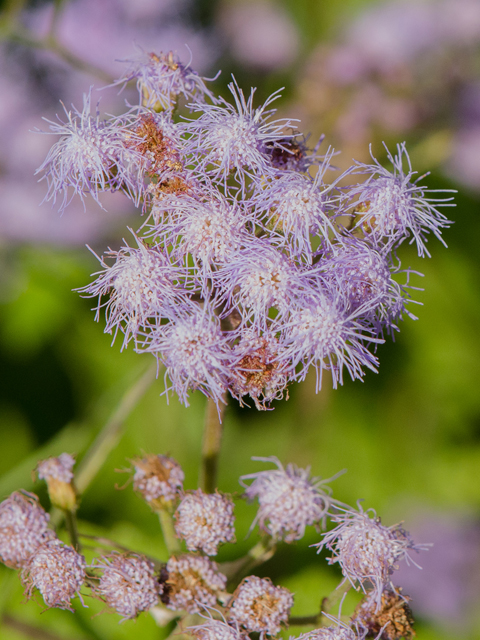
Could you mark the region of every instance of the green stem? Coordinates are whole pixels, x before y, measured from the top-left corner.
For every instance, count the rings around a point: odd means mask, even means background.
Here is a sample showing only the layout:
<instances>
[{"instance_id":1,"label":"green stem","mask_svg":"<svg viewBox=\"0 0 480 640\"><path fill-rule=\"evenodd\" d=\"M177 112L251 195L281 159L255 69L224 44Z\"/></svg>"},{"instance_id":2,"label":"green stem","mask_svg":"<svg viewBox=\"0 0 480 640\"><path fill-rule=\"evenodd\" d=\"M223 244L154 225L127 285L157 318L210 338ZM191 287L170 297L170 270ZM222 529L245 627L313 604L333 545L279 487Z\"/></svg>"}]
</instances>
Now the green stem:
<instances>
[{"instance_id":1,"label":"green stem","mask_svg":"<svg viewBox=\"0 0 480 640\"><path fill-rule=\"evenodd\" d=\"M276 544L273 538L265 536L253 547L249 551L245 556L232 562L227 562L220 565L222 573L229 579L229 586L236 586L242 577L251 571L255 567L269 560L274 554L276 550Z\"/></svg>"},{"instance_id":2,"label":"green stem","mask_svg":"<svg viewBox=\"0 0 480 640\"><path fill-rule=\"evenodd\" d=\"M80 553L81 548L81 544L79 540L79 536L78 531L76 517L74 512L70 510L64 510L65 520L66 527L69 535L72 546Z\"/></svg>"},{"instance_id":3,"label":"green stem","mask_svg":"<svg viewBox=\"0 0 480 640\"><path fill-rule=\"evenodd\" d=\"M199 485L206 493L213 493L217 485L218 462L222 438L222 421L226 406L226 396L224 396L220 402L218 407L212 399L208 398L206 407L202 448L202 461L199 481Z\"/></svg>"},{"instance_id":4,"label":"green stem","mask_svg":"<svg viewBox=\"0 0 480 640\"><path fill-rule=\"evenodd\" d=\"M174 527L172 515L166 509L159 509L158 514L162 530L165 543L167 550L170 555L177 554L181 551L180 542L176 535Z\"/></svg>"},{"instance_id":5,"label":"green stem","mask_svg":"<svg viewBox=\"0 0 480 640\"><path fill-rule=\"evenodd\" d=\"M122 435L123 427L127 418L154 381L156 376L156 365L153 365L126 391L118 406L95 439L79 465L75 478L75 483L80 495L85 491L101 468L108 456L118 443Z\"/></svg>"},{"instance_id":6,"label":"green stem","mask_svg":"<svg viewBox=\"0 0 480 640\"><path fill-rule=\"evenodd\" d=\"M329 613L335 605L339 603L352 587L352 585L349 581L345 579L342 583L340 583L336 589L327 597L323 598L321 605L321 613Z\"/></svg>"},{"instance_id":7,"label":"green stem","mask_svg":"<svg viewBox=\"0 0 480 640\"><path fill-rule=\"evenodd\" d=\"M288 622L289 626L313 626L317 627L321 626L322 613L310 616L294 616L290 617Z\"/></svg>"}]
</instances>

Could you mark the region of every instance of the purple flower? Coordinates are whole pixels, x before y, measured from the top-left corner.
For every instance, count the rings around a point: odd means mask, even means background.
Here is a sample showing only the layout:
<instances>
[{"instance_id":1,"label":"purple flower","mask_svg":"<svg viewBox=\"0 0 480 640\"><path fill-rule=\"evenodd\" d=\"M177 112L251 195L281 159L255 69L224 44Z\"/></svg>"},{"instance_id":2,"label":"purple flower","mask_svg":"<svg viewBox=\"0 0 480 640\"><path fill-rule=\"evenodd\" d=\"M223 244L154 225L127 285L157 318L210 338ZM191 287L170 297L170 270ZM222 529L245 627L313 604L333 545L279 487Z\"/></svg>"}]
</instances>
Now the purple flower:
<instances>
[{"instance_id":1,"label":"purple flower","mask_svg":"<svg viewBox=\"0 0 480 640\"><path fill-rule=\"evenodd\" d=\"M333 189L331 185L321 190L321 181L328 164L327 160L325 164L317 173L314 179L293 171L287 171L275 174L266 181L262 177L251 200L258 223L271 235L271 242L280 246L286 247L292 256L303 257L307 262L312 263L312 252L311 235L320 235L327 243L331 236L335 236L336 232L331 220L333 208L331 197L327 194Z\"/></svg>"},{"instance_id":2,"label":"purple flower","mask_svg":"<svg viewBox=\"0 0 480 640\"><path fill-rule=\"evenodd\" d=\"M435 207L444 206L455 206L449 198L429 197L430 193L446 192L451 190L429 190L424 186L418 184L425 176L412 179L415 175L404 143L397 145L397 155L393 156L387 149L388 157L393 166L393 172L388 171L372 156L373 164L369 165L357 161L356 166L359 171L371 175L367 181L349 190L349 198L356 197L358 201L353 212L359 217L356 227L362 229L366 236L377 242L386 242L389 247L396 247L405 239L411 236L410 243L416 242L419 256L430 255L425 245L428 233L432 233L446 246L441 234L441 229L449 226L451 222ZM407 170L405 173L403 166L406 161Z\"/></svg>"},{"instance_id":3,"label":"purple flower","mask_svg":"<svg viewBox=\"0 0 480 640\"><path fill-rule=\"evenodd\" d=\"M333 522L338 523L336 527L323 535L323 539L317 546L319 552L325 547L334 553L329 560L329 564L339 563L345 579L350 581L353 586L359 585L365 592L367 586L373 586L373 594L379 607L384 588L391 585L390 577L400 560L413 561L408 553L410 549L418 551L424 549L427 545L415 545L407 532L398 525L387 527L383 525L373 509L363 510L360 505L359 511L347 510L331 518Z\"/></svg>"},{"instance_id":4,"label":"purple flower","mask_svg":"<svg viewBox=\"0 0 480 640\"><path fill-rule=\"evenodd\" d=\"M143 53L135 60L128 60L131 69L114 84L125 84L130 81L136 80L141 104L148 109L172 110L181 94L188 101L194 98L200 102L206 97L215 102L214 96L205 85L205 79L198 75L189 65L182 64L176 55L171 51L166 54Z\"/></svg>"},{"instance_id":5,"label":"purple flower","mask_svg":"<svg viewBox=\"0 0 480 640\"><path fill-rule=\"evenodd\" d=\"M143 189L142 166L142 155L133 147L142 141L130 129L128 118L124 117L101 121L97 104L96 116L91 116L91 89L88 94L84 94L83 109L80 113L74 106L72 112L63 107L68 120L56 122L46 120L50 126L50 132L41 132L51 135L60 135L60 139L53 145L44 161L36 173L44 172L42 179L47 179L48 189L45 200L56 202L57 196L61 197L60 211L63 211L76 193L83 201L86 194L90 194L100 206L99 195L104 190L122 190L137 203ZM69 195L70 187L74 192Z\"/></svg>"},{"instance_id":6,"label":"purple flower","mask_svg":"<svg viewBox=\"0 0 480 640\"><path fill-rule=\"evenodd\" d=\"M183 304L188 300L188 293L178 284L185 272L172 264L159 247L149 248L135 236L138 248L132 248L127 245L118 251L109 250L105 255L116 260L110 267L103 258L98 258L104 268L93 283L78 291L89 296L98 296L99 300L96 310L96 320L98 321L101 309L105 307L106 323L105 332L113 333L115 341L119 328L124 334L123 347L127 345L131 338L137 339L139 330L150 320L173 316L176 305ZM103 296L109 296L108 301L102 301Z\"/></svg>"},{"instance_id":7,"label":"purple flower","mask_svg":"<svg viewBox=\"0 0 480 640\"><path fill-rule=\"evenodd\" d=\"M285 468L275 456L265 458L253 457L252 460L275 464L278 469L272 469L242 476L239 481L245 488L245 497L251 500L257 497L259 504L258 512L252 527L258 522L261 530L278 540L284 540L289 543L300 539L304 536L306 526L320 523L326 516L334 500L330 496L332 490L324 484L329 481L310 476L310 469L301 469L290 463ZM247 480L253 480L252 484L246 484Z\"/></svg>"},{"instance_id":8,"label":"purple flower","mask_svg":"<svg viewBox=\"0 0 480 640\"><path fill-rule=\"evenodd\" d=\"M238 204L229 202L218 190L205 190L198 197L187 195L181 198L169 197L158 202L152 211L157 223L152 226L150 234L155 236L156 241L171 249L172 255L185 262L189 253L197 267L202 271L204 276L208 276L214 266L222 265L226 261L230 262L247 238L246 225L248 218Z\"/></svg>"},{"instance_id":9,"label":"purple flower","mask_svg":"<svg viewBox=\"0 0 480 640\"><path fill-rule=\"evenodd\" d=\"M266 108L279 97L278 91L272 94L261 107L254 108L253 101L255 89L251 90L250 96L247 100L235 80L228 85L234 99L235 107L220 97L218 105L192 104L190 106L193 112L202 113L197 119L186 122L184 127L190 138L186 150L194 155L198 162L197 171L212 177L216 181L226 183L229 176L233 174L244 191L246 175L265 172L270 164L266 146L283 137L285 128L294 126L290 119L268 120L276 110Z\"/></svg>"},{"instance_id":10,"label":"purple flower","mask_svg":"<svg viewBox=\"0 0 480 640\"><path fill-rule=\"evenodd\" d=\"M257 329L265 329L269 323L268 309L275 308L278 312L280 318L288 314L296 297L309 290L309 281L296 265L284 254L272 247L268 242L254 238L244 247L235 253L225 266L218 270L215 276L215 283L222 291L222 297L227 303L227 313L232 307L237 307L245 321L251 322Z\"/></svg>"},{"instance_id":11,"label":"purple flower","mask_svg":"<svg viewBox=\"0 0 480 640\"><path fill-rule=\"evenodd\" d=\"M405 304L410 301L407 291L408 284L401 285L393 279L392 274L403 273L399 269L394 267L389 254L380 246L373 247L367 242L351 235L341 237L323 253L323 257L318 263L316 272L323 283L330 289L336 288L345 297L349 311L354 312L362 307L365 311L362 315L369 320L380 333L384 327L391 334L398 329L396 323L401 320L404 313L413 319L417 318L405 308ZM407 269L407 284L410 273Z\"/></svg>"},{"instance_id":12,"label":"purple flower","mask_svg":"<svg viewBox=\"0 0 480 640\"><path fill-rule=\"evenodd\" d=\"M217 403L224 401L223 395L227 389L232 352L221 330L219 321L206 304L203 308L193 304L189 308L185 307L175 320L166 325L160 325L145 338L144 348L138 350L153 353L166 367L165 378L170 378L170 385L166 384L166 394L170 390L174 390L184 404L188 406L188 391L198 389Z\"/></svg>"},{"instance_id":13,"label":"purple flower","mask_svg":"<svg viewBox=\"0 0 480 640\"><path fill-rule=\"evenodd\" d=\"M284 339L287 352L291 358L293 367L300 365L296 378L303 380L310 366L314 366L317 372L317 392L321 387L323 369L330 370L334 388L343 383L343 368L346 368L352 379L361 378L364 374L363 368L366 367L376 372L379 360L366 348L365 343L380 343L384 341L376 336L361 314L370 308L362 307L353 313L349 311L348 306L341 292L333 290L310 298L305 297L303 309L300 304L292 312L285 331Z\"/></svg>"}]
</instances>

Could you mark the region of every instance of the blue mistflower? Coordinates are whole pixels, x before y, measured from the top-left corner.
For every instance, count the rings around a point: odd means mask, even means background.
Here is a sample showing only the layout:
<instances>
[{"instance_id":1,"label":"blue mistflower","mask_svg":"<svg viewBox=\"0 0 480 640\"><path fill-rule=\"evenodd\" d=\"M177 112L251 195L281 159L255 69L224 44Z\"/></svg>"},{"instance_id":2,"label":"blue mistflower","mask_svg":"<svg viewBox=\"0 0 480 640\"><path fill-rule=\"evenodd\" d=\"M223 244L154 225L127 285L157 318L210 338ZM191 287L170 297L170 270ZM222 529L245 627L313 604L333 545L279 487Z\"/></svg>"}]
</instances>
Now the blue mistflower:
<instances>
[{"instance_id":1,"label":"blue mistflower","mask_svg":"<svg viewBox=\"0 0 480 640\"><path fill-rule=\"evenodd\" d=\"M321 281L331 289L334 288L342 294L346 301L349 310L353 312L362 307L365 311L364 316L380 333L384 328L391 334L398 329L397 322L402 319L404 313L413 319L417 318L406 308L406 304L411 301L407 289L412 288L408 284L409 270L403 272L393 266L390 254L380 245L374 246L352 235L339 237L337 242L324 251L322 258L319 262L316 271ZM399 273L407 273L407 284L401 285L391 277Z\"/></svg>"},{"instance_id":2,"label":"blue mistflower","mask_svg":"<svg viewBox=\"0 0 480 640\"><path fill-rule=\"evenodd\" d=\"M189 105L193 112L201 113L197 120L188 120L184 126L190 138L186 149L195 157L197 171L206 174L216 181L225 183L231 173L244 189L247 175L265 172L271 165L267 147L283 136L285 127L293 127L293 121L289 119L268 120L277 110L266 108L279 97L279 91L274 92L261 107L253 108L254 88L247 100L235 81L227 85L234 99L234 106L221 97L217 105L195 104Z\"/></svg>"},{"instance_id":3,"label":"blue mistflower","mask_svg":"<svg viewBox=\"0 0 480 640\"><path fill-rule=\"evenodd\" d=\"M106 252L105 258L116 260L112 265L108 265L104 258L98 258L104 268L93 283L79 290L82 293L99 299L96 309L96 320L98 321L101 309L105 308L106 324L105 332L113 333L115 341L119 328L124 334L123 346L126 346L132 337L137 340L140 329L145 327L151 321L157 321L163 317L173 317L175 308L188 300L188 294L181 284L183 270L173 265L159 247L147 248L142 241L136 238L138 247L133 249L127 245L119 250Z\"/></svg>"},{"instance_id":4,"label":"blue mistflower","mask_svg":"<svg viewBox=\"0 0 480 640\"><path fill-rule=\"evenodd\" d=\"M131 131L128 117L115 118L105 121L101 121L97 105L96 116L91 116L91 91L84 95L82 112L73 107L73 111L69 111L64 107L67 118L65 122L55 122L46 120L50 126L50 132L41 132L62 137L52 147L42 165L37 169L37 173L43 172L48 184L48 190L45 199L56 201L57 197L61 197L60 210L64 210L75 194L83 200L86 194L90 194L100 206L99 195L102 191L122 190L137 203L143 190L143 157L135 147L143 139Z\"/></svg>"},{"instance_id":5,"label":"blue mistflower","mask_svg":"<svg viewBox=\"0 0 480 640\"><path fill-rule=\"evenodd\" d=\"M351 314L340 292L334 291L329 294L327 292L314 298L306 298L304 308L292 311L285 335L286 349L291 357L292 367L300 366L297 376L300 381L304 379L310 366L315 367L317 374L317 391L321 388L323 369L330 370L334 388L343 383L343 368L346 368L352 379L364 377L364 366L376 372L379 360L366 348L365 343L379 343L384 341L376 336L362 316L363 307Z\"/></svg>"},{"instance_id":6,"label":"blue mistflower","mask_svg":"<svg viewBox=\"0 0 480 640\"><path fill-rule=\"evenodd\" d=\"M266 328L270 322L268 313L271 308L276 309L279 315L279 319L289 313L296 297L309 290L309 282L306 277L293 261L270 245L266 241L254 239L237 252L215 275L215 282L222 291L222 295L227 304L227 312L236 307L245 321L260 329Z\"/></svg>"},{"instance_id":7,"label":"blue mistflower","mask_svg":"<svg viewBox=\"0 0 480 640\"><path fill-rule=\"evenodd\" d=\"M390 577L394 570L398 568L398 562L404 560L413 562L409 554L409 550L421 551L429 545L415 545L409 534L398 525L387 527L383 525L373 509L364 510L360 507L358 511L349 509L332 517L332 521L338 523L336 527L323 535L323 540L316 545L319 552L325 547L334 553L329 560L329 564L339 563L346 581L350 581L353 586L359 585L365 592L368 585L373 587L372 596L379 605L384 589L391 586Z\"/></svg>"},{"instance_id":8,"label":"blue mistflower","mask_svg":"<svg viewBox=\"0 0 480 640\"><path fill-rule=\"evenodd\" d=\"M135 60L128 60L130 67L129 71L114 84L125 84L132 80L136 80L140 98L140 102L145 108L169 110L173 109L179 96L183 96L187 101L194 98L198 101L203 101L206 97L215 102L214 96L205 85L205 79L200 76L187 64L182 64L176 55L171 51L166 54L144 53Z\"/></svg>"},{"instance_id":9,"label":"blue mistflower","mask_svg":"<svg viewBox=\"0 0 480 640\"><path fill-rule=\"evenodd\" d=\"M405 239L411 236L410 243L416 242L419 256L430 255L425 245L427 234L432 233L446 246L441 234L441 229L449 226L451 222L435 207L444 206L455 206L451 202L452 198L443 198L431 197L427 194L454 191L450 190L430 190L417 183L428 174L416 178L404 143L397 145L397 155L393 157L387 149L389 159L393 166L393 173L380 165L378 161L372 157L374 161L371 165L357 162L356 167L362 173L370 174L370 178L364 183L350 189L349 196L358 198L354 211L359 217L357 224L367 236L377 241L385 241L391 247L397 246ZM408 167L406 173L403 167L405 161Z\"/></svg>"},{"instance_id":10,"label":"blue mistflower","mask_svg":"<svg viewBox=\"0 0 480 640\"><path fill-rule=\"evenodd\" d=\"M160 325L146 337L142 351L153 353L166 367L165 379L169 378L170 384L166 383L166 392L172 390L176 392L183 403L188 406L188 391L198 389L219 404L228 388L228 380L233 355L226 339L221 330L219 321L206 304L203 308L192 303L188 306L184 306L178 310L178 318L166 325Z\"/></svg>"}]
</instances>

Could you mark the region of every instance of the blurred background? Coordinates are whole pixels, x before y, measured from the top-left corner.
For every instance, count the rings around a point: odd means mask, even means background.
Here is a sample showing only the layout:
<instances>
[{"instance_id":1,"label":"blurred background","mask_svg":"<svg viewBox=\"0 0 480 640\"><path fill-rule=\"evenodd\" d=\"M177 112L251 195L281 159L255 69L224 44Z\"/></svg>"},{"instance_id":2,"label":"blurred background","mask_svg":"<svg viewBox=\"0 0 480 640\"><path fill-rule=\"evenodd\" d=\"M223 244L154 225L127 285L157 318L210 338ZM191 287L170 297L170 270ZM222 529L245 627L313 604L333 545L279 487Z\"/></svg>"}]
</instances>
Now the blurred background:
<instances>
[{"instance_id":1,"label":"blurred background","mask_svg":"<svg viewBox=\"0 0 480 640\"><path fill-rule=\"evenodd\" d=\"M81 107L83 94L92 84L102 88L124 72L123 61L143 51L176 51L184 63L189 61L200 74L213 77L222 68L214 89L224 94L232 72L244 90L257 86L257 104L283 85L279 114L301 119L301 129L341 151L335 162L342 169L353 159L368 161L370 143L376 156L383 158L382 141L391 147L406 139L415 170L432 172L425 182L432 188L458 188L457 207L447 212L456 224L443 234L450 249L431 241L432 259L420 260L411 247L401 248L402 263L426 275L415 279L418 321L404 321L399 336L379 348L380 371L332 392L328 379L317 396L314 377L291 388L290 398L268 413L230 405L226 412L219 489L240 496L239 476L265 467L249 457L277 455L281 461L311 467L315 476L329 477L345 467L349 472L333 482L334 497L354 505L361 497L389 526L403 520L417 542L435 543L417 558L423 569L403 567L395 579L413 599L418 639L480 639L480 279L480 0L161 0L3 0L0 21L0 375L0 498L21 487L36 491L47 508L46 490L30 475L38 460L67 450L80 460L127 393L150 366L150 357L120 350L93 320L92 303L71 290L86 285L99 264L84 246L88 244L98 252L118 247L127 225L139 223L128 200L112 195L105 201L107 213L92 202L73 202L61 217L49 203L40 205L47 187L34 176L54 138L31 132L62 111L59 101ZM157 519L128 486L122 491L130 458L146 453L168 453L184 466L187 488L197 487L205 398L193 393L190 408L161 396L163 380L152 383L125 414L116 445L84 494L79 512L82 530L111 538L134 549L166 559ZM88 610L76 603L76 615L25 602L17 574L0 566L0 638L8 640L106 640L163 638L172 630L159 628L148 614L119 625L117 615L94 616L103 606L88 599ZM296 592L294 615L311 615L339 580L339 573L308 547L320 539L313 528L300 543L282 546L276 556L257 571ZM237 543L221 549L219 560L234 559L257 541L256 532L244 539L257 508L237 500ZM130 94L112 89L100 91L102 112L121 113ZM347 614L356 604L355 594L344 604Z\"/></svg>"}]
</instances>

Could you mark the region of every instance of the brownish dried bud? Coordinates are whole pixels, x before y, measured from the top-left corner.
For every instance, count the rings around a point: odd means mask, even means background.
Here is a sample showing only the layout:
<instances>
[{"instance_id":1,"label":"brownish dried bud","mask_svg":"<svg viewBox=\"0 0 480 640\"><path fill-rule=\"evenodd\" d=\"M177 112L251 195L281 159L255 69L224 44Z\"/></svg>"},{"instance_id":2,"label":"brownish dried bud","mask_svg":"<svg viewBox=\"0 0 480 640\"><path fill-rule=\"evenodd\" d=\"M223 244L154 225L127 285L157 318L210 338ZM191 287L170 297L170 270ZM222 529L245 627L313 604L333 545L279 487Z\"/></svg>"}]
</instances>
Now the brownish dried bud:
<instances>
[{"instance_id":1,"label":"brownish dried bud","mask_svg":"<svg viewBox=\"0 0 480 640\"><path fill-rule=\"evenodd\" d=\"M14 492L0 504L0 560L11 568L20 568L37 549L41 545L55 537L54 532L48 528L49 516L39 504L37 496L27 492Z\"/></svg>"},{"instance_id":2,"label":"brownish dried bud","mask_svg":"<svg viewBox=\"0 0 480 640\"><path fill-rule=\"evenodd\" d=\"M161 578L164 589L161 598L168 608L175 610L185 610L190 613L196 613L204 611L205 607L215 607L218 593L225 590L227 580L226 576L219 572L216 563L206 557L186 554L178 557L172 556L168 562Z\"/></svg>"},{"instance_id":3,"label":"brownish dried bud","mask_svg":"<svg viewBox=\"0 0 480 640\"><path fill-rule=\"evenodd\" d=\"M144 499L149 503L154 510L163 509L170 509L182 490L183 486L184 474L179 464L173 459L167 456L159 455L148 455L140 460L140 458L132 460L135 470L133 479L134 485L134 489L141 494Z\"/></svg>"},{"instance_id":4,"label":"brownish dried bud","mask_svg":"<svg viewBox=\"0 0 480 640\"><path fill-rule=\"evenodd\" d=\"M415 632L413 629L414 622L411 610L408 605L410 598L401 594L401 588L395 591L391 590L387 590L382 593L380 605L378 608L378 600L374 594L358 605L356 609L352 620L366 631L366 637L377 638L380 640L398 640L402 638L409 640L415 636Z\"/></svg>"},{"instance_id":5,"label":"brownish dried bud","mask_svg":"<svg viewBox=\"0 0 480 640\"><path fill-rule=\"evenodd\" d=\"M269 635L277 635L280 631L282 623L287 623L290 611L293 605L293 595L287 588L274 586L269 578L261 578L254 576L249 576L242 581L235 591L228 608L228 622L232 621L242 627L248 632L256 632Z\"/></svg>"},{"instance_id":6,"label":"brownish dried bud","mask_svg":"<svg viewBox=\"0 0 480 640\"><path fill-rule=\"evenodd\" d=\"M45 479L47 486L50 499L53 505L63 510L74 511L77 506L77 501L75 489L73 485L73 474L72 469L75 463L75 459L69 454L63 453L57 457L52 457L38 463L36 470L38 475L39 479Z\"/></svg>"}]
</instances>

